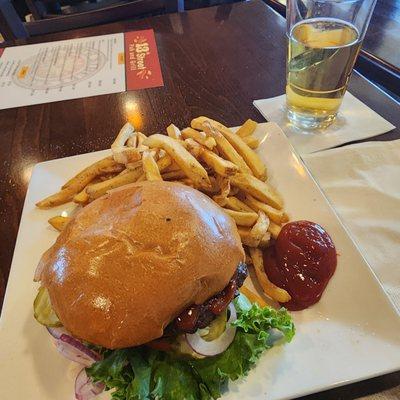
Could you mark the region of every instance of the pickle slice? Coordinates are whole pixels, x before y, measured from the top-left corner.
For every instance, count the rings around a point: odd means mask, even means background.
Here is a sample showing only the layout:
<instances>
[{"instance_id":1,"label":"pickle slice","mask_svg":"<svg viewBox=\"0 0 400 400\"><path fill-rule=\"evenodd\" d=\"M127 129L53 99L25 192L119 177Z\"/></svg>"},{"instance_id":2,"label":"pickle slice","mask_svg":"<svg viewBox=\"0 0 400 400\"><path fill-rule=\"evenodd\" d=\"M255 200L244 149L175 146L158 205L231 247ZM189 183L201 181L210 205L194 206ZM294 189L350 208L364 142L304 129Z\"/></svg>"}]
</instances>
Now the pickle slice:
<instances>
[{"instance_id":1,"label":"pickle slice","mask_svg":"<svg viewBox=\"0 0 400 400\"><path fill-rule=\"evenodd\" d=\"M204 333L206 334L200 334L203 339L207 341L212 341L216 339L221 335L223 334L226 328L227 319L227 310L225 310L212 321L208 327L204 329Z\"/></svg>"},{"instance_id":2,"label":"pickle slice","mask_svg":"<svg viewBox=\"0 0 400 400\"><path fill-rule=\"evenodd\" d=\"M48 327L59 327L63 325L58 318L52 307L48 291L45 287L41 287L39 290L37 295L34 301L34 317L39 323Z\"/></svg>"}]
</instances>

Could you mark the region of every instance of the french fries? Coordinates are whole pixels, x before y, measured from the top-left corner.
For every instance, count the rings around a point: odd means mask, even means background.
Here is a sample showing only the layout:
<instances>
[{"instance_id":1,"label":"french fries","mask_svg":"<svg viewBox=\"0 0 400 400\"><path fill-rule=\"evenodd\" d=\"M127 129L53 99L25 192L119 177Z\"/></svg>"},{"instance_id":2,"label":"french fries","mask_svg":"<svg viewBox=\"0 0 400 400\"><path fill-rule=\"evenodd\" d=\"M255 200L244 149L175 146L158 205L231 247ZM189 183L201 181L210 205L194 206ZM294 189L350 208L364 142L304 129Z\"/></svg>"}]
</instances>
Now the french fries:
<instances>
[{"instance_id":1,"label":"french fries","mask_svg":"<svg viewBox=\"0 0 400 400\"><path fill-rule=\"evenodd\" d=\"M271 236L275 239L277 238L281 230L281 226L278 226L280 225L273 223L275 222L270 222L268 229L268 230L271 234Z\"/></svg>"},{"instance_id":2,"label":"french fries","mask_svg":"<svg viewBox=\"0 0 400 400\"><path fill-rule=\"evenodd\" d=\"M199 156L202 160L218 174L222 176L228 177L235 174L239 169L235 164L229 161L224 159L213 152L207 149L203 149Z\"/></svg>"},{"instance_id":3,"label":"french fries","mask_svg":"<svg viewBox=\"0 0 400 400\"><path fill-rule=\"evenodd\" d=\"M269 297L278 302L283 303L287 302L292 298L287 291L274 285L268 278L265 272L263 262L263 258L262 251L257 248L249 248L250 255L253 262L253 265L256 273L257 279L265 294Z\"/></svg>"},{"instance_id":4,"label":"french fries","mask_svg":"<svg viewBox=\"0 0 400 400\"><path fill-rule=\"evenodd\" d=\"M167 128L167 135L172 138L175 139L181 139L182 137L181 131L173 124L170 124Z\"/></svg>"},{"instance_id":5,"label":"french fries","mask_svg":"<svg viewBox=\"0 0 400 400\"><path fill-rule=\"evenodd\" d=\"M258 216L256 213L252 212L236 211L229 209L224 208L226 209L223 210L234 219L237 225L249 227L253 226L256 223ZM260 239L261 241L261 236Z\"/></svg>"},{"instance_id":6,"label":"french fries","mask_svg":"<svg viewBox=\"0 0 400 400\"><path fill-rule=\"evenodd\" d=\"M281 210L276 209L256 199L252 196L250 194L246 194L244 199L244 203L246 204L255 211L262 211L269 217L271 221L277 224L281 224L288 221L288 217L286 213Z\"/></svg>"},{"instance_id":7,"label":"french fries","mask_svg":"<svg viewBox=\"0 0 400 400\"><path fill-rule=\"evenodd\" d=\"M105 194L109 191L113 189L127 184L136 182L143 173L141 169L139 168L135 170L130 170L128 173L120 174L115 177L105 181L91 185L90 184L86 189L90 202L100 197Z\"/></svg>"},{"instance_id":8,"label":"french fries","mask_svg":"<svg viewBox=\"0 0 400 400\"><path fill-rule=\"evenodd\" d=\"M260 140L257 138L253 136L247 136L242 138L245 143L252 149L257 149L260 143Z\"/></svg>"},{"instance_id":9,"label":"french fries","mask_svg":"<svg viewBox=\"0 0 400 400\"><path fill-rule=\"evenodd\" d=\"M233 163L238 167L241 172L251 174L252 172L242 157L234 148L220 131L216 130L208 121L204 121L203 128L207 135L214 138L217 144L217 146L220 152L227 159Z\"/></svg>"},{"instance_id":10,"label":"french fries","mask_svg":"<svg viewBox=\"0 0 400 400\"><path fill-rule=\"evenodd\" d=\"M181 180L186 178L187 176L185 172L181 170L177 170L175 171L169 171L162 174L163 181L164 180L170 180L168 181L175 180Z\"/></svg>"},{"instance_id":11,"label":"french fries","mask_svg":"<svg viewBox=\"0 0 400 400\"><path fill-rule=\"evenodd\" d=\"M251 229L247 228L249 227L238 226L238 232L240 237L243 244L249 247L258 247L263 248L267 247L270 243L270 234L268 231L261 239L253 234Z\"/></svg>"},{"instance_id":12,"label":"french fries","mask_svg":"<svg viewBox=\"0 0 400 400\"><path fill-rule=\"evenodd\" d=\"M54 216L56 217L53 217L48 220L49 224L57 230L61 232L65 227L67 224L71 219L70 217L58 216Z\"/></svg>"},{"instance_id":13,"label":"french fries","mask_svg":"<svg viewBox=\"0 0 400 400\"><path fill-rule=\"evenodd\" d=\"M80 172L68 181L62 186L62 189L66 189L66 188L71 186L84 187L88 184L98 176L102 174L114 172L119 172L124 169L124 165L118 163L111 157L107 157L100 160L91 165Z\"/></svg>"},{"instance_id":14,"label":"french fries","mask_svg":"<svg viewBox=\"0 0 400 400\"><path fill-rule=\"evenodd\" d=\"M87 187L73 197L73 202L78 203L76 204L81 204L83 205L88 203L89 201L89 196L87 193Z\"/></svg>"},{"instance_id":15,"label":"french fries","mask_svg":"<svg viewBox=\"0 0 400 400\"><path fill-rule=\"evenodd\" d=\"M169 137L158 134L151 135L142 143L152 148L162 148L169 154L185 173L194 183L197 187L210 187L211 185L207 172L202 166L181 144L181 143Z\"/></svg>"},{"instance_id":16,"label":"french fries","mask_svg":"<svg viewBox=\"0 0 400 400\"><path fill-rule=\"evenodd\" d=\"M124 164L136 161L140 159L140 155L136 148L126 146L127 141L133 137L135 133L134 128L128 121L121 129L111 146L112 153L115 161L119 163ZM130 144L133 144L131 140Z\"/></svg>"},{"instance_id":17,"label":"french fries","mask_svg":"<svg viewBox=\"0 0 400 400\"><path fill-rule=\"evenodd\" d=\"M229 130L225 131L220 131L223 135L233 147L237 152L243 158L245 162L251 170L255 177L260 179L265 180L266 176L266 166L255 152L243 141L241 137L233 133Z\"/></svg>"},{"instance_id":18,"label":"french fries","mask_svg":"<svg viewBox=\"0 0 400 400\"><path fill-rule=\"evenodd\" d=\"M192 128L189 127L182 130L182 137L185 139L191 138L192 139L211 150L213 150L216 145L216 143L215 139L211 137L207 137L207 135L203 132L198 131Z\"/></svg>"},{"instance_id":19,"label":"french fries","mask_svg":"<svg viewBox=\"0 0 400 400\"><path fill-rule=\"evenodd\" d=\"M229 129L213 120L202 117L198 117L191 121L191 127L202 126L206 133L210 136L214 137L221 151L228 157L228 154L235 159L230 159L239 167L242 172L249 173L249 168L256 177L260 179L266 179L266 167L257 154L236 134L235 134ZM225 142L218 134L218 133L227 140ZM228 142L233 148L229 148ZM236 149L236 154L232 152Z\"/></svg>"},{"instance_id":20,"label":"french fries","mask_svg":"<svg viewBox=\"0 0 400 400\"><path fill-rule=\"evenodd\" d=\"M162 172L168 168L172 164L172 160L170 156L166 154L167 155L165 155L157 160L157 165L160 172Z\"/></svg>"},{"instance_id":21,"label":"french fries","mask_svg":"<svg viewBox=\"0 0 400 400\"><path fill-rule=\"evenodd\" d=\"M268 305L267 304L262 298L247 287L243 285L239 290L242 294L246 296L248 300L252 303L257 303L260 307L264 307Z\"/></svg>"},{"instance_id":22,"label":"french fries","mask_svg":"<svg viewBox=\"0 0 400 400\"><path fill-rule=\"evenodd\" d=\"M204 124L206 121L212 126L216 129L220 131L229 131L230 133L230 129L226 127L226 126L219 122L210 118L203 116L199 116L201 117L194 118L191 122L191 127L198 130L203 130L204 126Z\"/></svg>"},{"instance_id":23,"label":"french fries","mask_svg":"<svg viewBox=\"0 0 400 400\"><path fill-rule=\"evenodd\" d=\"M226 207L231 209L235 211L241 211L250 212L254 212L254 210L246 204L234 196L231 196L227 197L225 204Z\"/></svg>"},{"instance_id":24,"label":"french fries","mask_svg":"<svg viewBox=\"0 0 400 400\"><path fill-rule=\"evenodd\" d=\"M163 180L161 176L160 171L156 162L153 156L148 150L144 151L142 156L143 168L144 172L146 176L146 180L151 181L161 181Z\"/></svg>"},{"instance_id":25,"label":"french fries","mask_svg":"<svg viewBox=\"0 0 400 400\"><path fill-rule=\"evenodd\" d=\"M239 187L243 191L252 195L257 199L266 203L271 206L276 208L280 210L283 206L283 202L281 198L278 194L268 183L264 182L249 174L239 173L231 177L231 181L232 185Z\"/></svg>"},{"instance_id":26,"label":"french fries","mask_svg":"<svg viewBox=\"0 0 400 400\"><path fill-rule=\"evenodd\" d=\"M217 191L219 188L220 192L218 195L213 196L213 200L222 207L224 207L226 202L226 198L228 197L231 188L229 179L224 177L218 176L216 180L215 179L215 184Z\"/></svg>"},{"instance_id":27,"label":"french fries","mask_svg":"<svg viewBox=\"0 0 400 400\"><path fill-rule=\"evenodd\" d=\"M257 123L254 121L250 119L249 119L245 121L245 122L236 132L237 135L243 138L247 137L253 134L255 130L257 127Z\"/></svg>"},{"instance_id":28,"label":"french fries","mask_svg":"<svg viewBox=\"0 0 400 400\"><path fill-rule=\"evenodd\" d=\"M266 240L270 236L267 233L270 223L269 219L268 218L264 212L260 211L259 210L257 220L251 230L251 234L255 239L261 243L262 239Z\"/></svg>"}]
</instances>

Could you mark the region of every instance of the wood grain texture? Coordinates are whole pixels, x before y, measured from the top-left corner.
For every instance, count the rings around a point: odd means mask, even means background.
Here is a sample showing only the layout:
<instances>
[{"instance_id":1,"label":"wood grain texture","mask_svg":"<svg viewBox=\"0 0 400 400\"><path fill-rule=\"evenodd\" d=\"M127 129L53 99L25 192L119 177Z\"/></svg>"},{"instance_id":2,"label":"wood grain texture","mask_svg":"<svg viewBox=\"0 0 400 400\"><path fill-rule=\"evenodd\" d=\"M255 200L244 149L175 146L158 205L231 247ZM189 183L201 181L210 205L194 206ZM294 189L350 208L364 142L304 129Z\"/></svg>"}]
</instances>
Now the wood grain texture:
<instances>
[{"instance_id":1,"label":"wood grain texture","mask_svg":"<svg viewBox=\"0 0 400 400\"><path fill-rule=\"evenodd\" d=\"M0 111L0 197L1 201L0 220L0 302L3 299L25 194L33 165L42 161L108 148L116 133L127 119L126 104L136 104L135 120L137 128L148 134L163 132L172 121L179 127L187 126L192 118L203 114L219 120L229 126L239 125L248 117L260 122L264 119L251 104L254 99L272 97L283 93L285 84L285 55L286 51L285 20L258 0L191 11L186 13L165 15L131 22L122 22L38 37L18 42L22 44L67 39L139 29L154 28L165 85L164 87L4 110ZM400 106L360 76L354 75L350 85L350 91L394 124L400 127ZM355 399L354 391L360 394L381 390L382 377L368 382L331 392L313 396L312 400L333 399ZM400 138L400 131L397 129L388 134L381 136L378 140L388 140ZM387 385L400 381L400 374L393 374L384 378Z\"/></svg>"}]
</instances>

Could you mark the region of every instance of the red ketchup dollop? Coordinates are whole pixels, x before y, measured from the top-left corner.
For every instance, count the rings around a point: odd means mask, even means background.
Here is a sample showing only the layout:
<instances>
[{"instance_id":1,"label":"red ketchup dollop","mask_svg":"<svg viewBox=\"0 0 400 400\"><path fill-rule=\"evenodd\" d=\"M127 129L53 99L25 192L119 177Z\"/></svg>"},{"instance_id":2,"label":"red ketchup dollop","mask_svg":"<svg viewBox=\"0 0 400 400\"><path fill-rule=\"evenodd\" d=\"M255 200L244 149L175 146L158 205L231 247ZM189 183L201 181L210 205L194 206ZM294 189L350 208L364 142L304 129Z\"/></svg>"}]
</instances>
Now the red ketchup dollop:
<instances>
[{"instance_id":1,"label":"red ketchup dollop","mask_svg":"<svg viewBox=\"0 0 400 400\"><path fill-rule=\"evenodd\" d=\"M335 271L337 263L337 254L333 241L327 232L318 224L307 221L295 221L285 225L278 236L274 246L267 249L264 253L264 267L268 277L274 284L286 290L291 296L291 301L281 304L291 311L304 309L318 302L330 279Z\"/></svg>"}]
</instances>

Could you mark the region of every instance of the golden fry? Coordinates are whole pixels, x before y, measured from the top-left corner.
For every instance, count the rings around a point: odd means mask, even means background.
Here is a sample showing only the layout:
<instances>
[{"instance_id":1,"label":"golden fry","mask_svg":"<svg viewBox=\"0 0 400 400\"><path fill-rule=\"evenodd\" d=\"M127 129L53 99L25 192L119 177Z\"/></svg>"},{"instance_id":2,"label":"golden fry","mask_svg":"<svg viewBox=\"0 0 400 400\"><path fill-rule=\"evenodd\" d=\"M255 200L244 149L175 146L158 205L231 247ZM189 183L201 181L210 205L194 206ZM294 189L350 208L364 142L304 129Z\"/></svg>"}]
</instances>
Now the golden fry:
<instances>
[{"instance_id":1,"label":"golden fry","mask_svg":"<svg viewBox=\"0 0 400 400\"><path fill-rule=\"evenodd\" d=\"M131 183L136 182L143 173L139 167L138 169L134 170L118 175L112 179L91 185L86 188L87 193L89 197L90 201L92 201L100 197L105 194L109 191L115 188Z\"/></svg>"},{"instance_id":2,"label":"golden fry","mask_svg":"<svg viewBox=\"0 0 400 400\"><path fill-rule=\"evenodd\" d=\"M249 248L250 253L253 263L254 268L256 273L257 279L265 294L277 302L284 303L290 301L291 297L287 291L283 289L278 287L269 280L265 272L263 262L263 258L262 251L257 248Z\"/></svg>"},{"instance_id":3,"label":"golden fry","mask_svg":"<svg viewBox=\"0 0 400 400\"><path fill-rule=\"evenodd\" d=\"M245 143L252 149L257 149L260 143L260 140L257 138L253 136L247 136L242 138Z\"/></svg>"},{"instance_id":4,"label":"golden fry","mask_svg":"<svg viewBox=\"0 0 400 400\"><path fill-rule=\"evenodd\" d=\"M280 224L288 221L289 219L286 213L262 202L256 199L252 196L250 194L246 194L243 200L245 203L255 211L263 211L269 218L273 222Z\"/></svg>"},{"instance_id":5,"label":"golden fry","mask_svg":"<svg viewBox=\"0 0 400 400\"><path fill-rule=\"evenodd\" d=\"M168 168L172 163L172 161L171 157L167 154L157 160L157 165L160 172L162 172Z\"/></svg>"},{"instance_id":6,"label":"golden fry","mask_svg":"<svg viewBox=\"0 0 400 400\"><path fill-rule=\"evenodd\" d=\"M184 148L180 142L169 137L157 134L150 136L142 143L152 148L162 148L169 154L185 173L194 183L196 187L210 187L211 185L207 172L199 162Z\"/></svg>"},{"instance_id":7,"label":"golden fry","mask_svg":"<svg viewBox=\"0 0 400 400\"><path fill-rule=\"evenodd\" d=\"M64 204L72 200L75 195L82 190L81 186L76 185L72 185L36 203L36 207L44 209L47 208L51 208L59 205Z\"/></svg>"},{"instance_id":8,"label":"golden fry","mask_svg":"<svg viewBox=\"0 0 400 400\"><path fill-rule=\"evenodd\" d=\"M242 286L239 290L251 303L256 303L261 307L265 307L268 305L259 295L255 293L247 287L246 286Z\"/></svg>"},{"instance_id":9,"label":"golden fry","mask_svg":"<svg viewBox=\"0 0 400 400\"><path fill-rule=\"evenodd\" d=\"M277 224L273 223L275 222L270 222L268 229L268 230L271 234L271 236L275 239L277 238L281 230L281 226Z\"/></svg>"},{"instance_id":10,"label":"golden fry","mask_svg":"<svg viewBox=\"0 0 400 400\"><path fill-rule=\"evenodd\" d=\"M229 196L231 197L227 197L226 202L226 207L231 209L237 211L254 212L254 210L246 204L234 196Z\"/></svg>"},{"instance_id":11,"label":"golden fry","mask_svg":"<svg viewBox=\"0 0 400 400\"><path fill-rule=\"evenodd\" d=\"M170 124L167 128L167 132L168 136L174 139L181 139L182 137L181 131L173 124Z\"/></svg>"},{"instance_id":12,"label":"golden fry","mask_svg":"<svg viewBox=\"0 0 400 400\"><path fill-rule=\"evenodd\" d=\"M222 207L224 207L226 202L226 198L227 198L230 192L230 181L228 178L224 177L218 175L216 179L215 180L215 186L219 194L213 196L213 200Z\"/></svg>"},{"instance_id":13,"label":"golden fry","mask_svg":"<svg viewBox=\"0 0 400 400\"><path fill-rule=\"evenodd\" d=\"M126 143L127 146L129 147L133 147L133 148L137 147L138 138L136 133L135 133L130 137L129 137Z\"/></svg>"},{"instance_id":14,"label":"golden fry","mask_svg":"<svg viewBox=\"0 0 400 400\"><path fill-rule=\"evenodd\" d=\"M210 167L218 174L227 177L233 175L238 172L239 168L233 163L229 161L222 158L211 151L204 148L200 155L201 160Z\"/></svg>"},{"instance_id":15,"label":"golden fry","mask_svg":"<svg viewBox=\"0 0 400 400\"><path fill-rule=\"evenodd\" d=\"M267 234L270 223L269 219L264 212L260 211L258 213L258 218L251 230L251 234L261 243L261 241L265 236Z\"/></svg>"},{"instance_id":16,"label":"golden fry","mask_svg":"<svg viewBox=\"0 0 400 400\"><path fill-rule=\"evenodd\" d=\"M70 217L56 216L54 217L53 217L48 220L49 224L57 230L61 232L65 227L67 224L71 219Z\"/></svg>"},{"instance_id":17,"label":"golden fry","mask_svg":"<svg viewBox=\"0 0 400 400\"><path fill-rule=\"evenodd\" d=\"M197 159L199 159L201 154L202 153L204 148L197 142L194 139L190 138L186 138L185 141L186 149Z\"/></svg>"},{"instance_id":18,"label":"golden fry","mask_svg":"<svg viewBox=\"0 0 400 400\"><path fill-rule=\"evenodd\" d=\"M126 146L127 141L132 138L135 133L134 128L128 121L121 129L113 143L112 142L111 148L114 160L119 163L125 164L136 161L141 158L137 156L138 152L136 148Z\"/></svg>"},{"instance_id":19,"label":"golden fry","mask_svg":"<svg viewBox=\"0 0 400 400\"><path fill-rule=\"evenodd\" d=\"M129 170L134 170L138 168L141 168L142 166L142 161L141 159L139 160L134 162L128 163L126 164L126 168Z\"/></svg>"},{"instance_id":20,"label":"golden fry","mask_svg":"<svg viewBox=\"0 0 400 400\"><path fill-rule=\"evenodd\" d=\"M124 165L116 162L113 157L109 156L94 163L83 170L76 175L68 181L62 186L62 189L66 189L67 187L76 185L81 187L82 189L94 179L99 175L106 173L115 172L119 172L124 169Z\"/></svg>"},{"instance_id":21,"label":"golden fry","mask_svg":"<svg viewBox=\"0 0 400 400\"><path fill-rule=\"evenodd\" d=\"M83 205L88 203L89 201L89 196L87 193L86 188L84 188L81 192L77 194L73 197L73 201L76 203L81 204Z\"/></svg>"},{"instance_id":22,"label":"golden fry","mask_svg":"<svg viewBox=\"0 0 400 400\"><path fill-rule=\"evenodd\" d=\"M186 139L190 138L194 140L200 144L208 148L208 149L213 150L216 145L216 142L214 138L210 137L209 137L203 132L198 131L192 128L189 127L182 130L182 135L184 139Z\"/></svg>"},{"instance_id":23,"label":"golden fry","mask_svg":"<svg viewBox=\"0 0 400 400\"><path fill-rule=\"evenodd\" d=\"M253 226L256 222L258 217L256 213L252 212L235 211L230 209L225 208L224 211L234 219L237 225L249 227Z\"/></svg>"},{"instance_id":24,"label":"golden fry","mask_svg":"<svg viewBox=\"0 0 400 400\"><path fill-rule=\"evenodd\" d=\"M115 148L113 151L113 156L115 161L119 163L124 164L133 163L140 160L141 158L141 154L139 148L127 147L121 147L119 148Z\"/></svg>"},{"instance_id":25,"label":"golden fry","mask_svg":"<svg viewBox=\"0 0 400 400\"><path fill-rule=\"evenodd\" d=\"M162 179L157 163L154 158L150 151L144 151L142 155L143 169L145 173L147 182L148 181L162 181Z\"/></svg>"},{"instance_id":26,"label":"golden fry","mask_svg":"<svg viewBox=\"0 0 400 400\"><path fill-rule=\"evenodd\" d=\"M217 130L206 120L204 123L204 130L206 134L215 139L217 143L217 147L222 155L237 166L241 172L245 173L252 174L252 172L242 157L229 142L221 132Z\"/></svg>"},{"instance_id":27,"label":"golden fry","mask_svg":"<svg viewBox=\"0 0 400 400\"><path fill-rule=\"evenodd\" d=\"M240 226L237 227L239 235L243 244L250 247L258 247L260 243L256 238L252 236L251 231L249 228L248 228Z\"/></svg>"},{"instance_id":28,"label":"golden fry","mask_svg":"<svg viewBox=\"0 0 400 400\"><path fill-rule=\"evenodd\" d=\"M134 127L128 121L121 129L118 134L113 143L111 146L112 149L117 148L123 147L127 141L128 139L132 137L135 131Z\"/></svg>"},{"instance_id":29,"label":"golden fry","mask_svg":"<svg viewBox=\"0 0 400 400\"><path fill-rule=\"evenodd\" d=\"M270 243L270 234L268 231L261 239L258 237L254 236L254 235L250 229L246 227L238 226L238 232L241 238L242 243L247 246L252 247L268 247Z\"/></svg>"},{"instance_id":30,"label":"golden fry","mask_svg":"<svg viewBox=\"0 0 400 400\"><path fill-rule=\"evenodd\" d=\"M232 185L239 187L240 189L253 196L257 199L262 201L270 205L275 208L282 209L283 205L283 201L276 191L267 183L260 180L248 174L239 173L231 177L231 181Z\"/></svg>"},{"instance_id":31,"label":"golden fry","mask_svg":"<svg viewBox=\"0 0 400 400\"><path fill-rule=\"evenodd\" d=\"M236 132L237 135L243 138L248 136L252 135L257 127L258 123L250 119L249 119L245 121L245 122Z\"/></svg>"},{"instance_id":32,"label":"golden fry","mask_svg":"<svg viewBox=\"0 0 400 400\"><path fill-rule=\"evenodd\" d=\"M224 136L243 159L256 177L263 180L266 178L266 167L258 155L244 142L241 137L235 134L228 130L229 131L220 131Z\"/></svg>"},{"instance_id":33,"label":"golden fry","mask_svg":"<svg viewBox=\"0 0 400 400\"><path fill-rule=\"evenodd\" d=\"M223 136L236 151L237 157L235 154L236 161L228 158L239 167L242 172L249 173L248 169L250 169L255 176L260 179L266 179L266 167L257 154L244 142L240 136L234 133L229 129L220 123L205 117L198 117L191 121L192 127L198 129L197 127L201 126L208 135L214 137L220 149L226 157L233 152L228 150L227 144L222 139L217 137L216 131L223 135ZM210 126L213 129L209 129Z\"/></svg>"},{"instance_id":34,"label":"golden fry","mask_svg":"<svg viewBox=\"0 0 400 400\"><path fill-rule=\"evenodd\" d=\"M221 123L217 121L210 118L203 116L199 116L201 117L194 118L191 122L191 127L200 131L204 130L204 122L208 121L211 125L212 126L216 129L223 132L231 132L231 130Z\"/></svg>"},{"instance_id":35,"label":"golden fry","mask_svg":"<svg viewBox=\"0 0 400 400\"><path fill-rule=\"evenodd\" d=\"M169 181L172 180L180 180L186 178L187 176L185 172L181 170L177 170L175 171L169 171L162 174L162 178Z\"/></svg>"}]
</instances>

